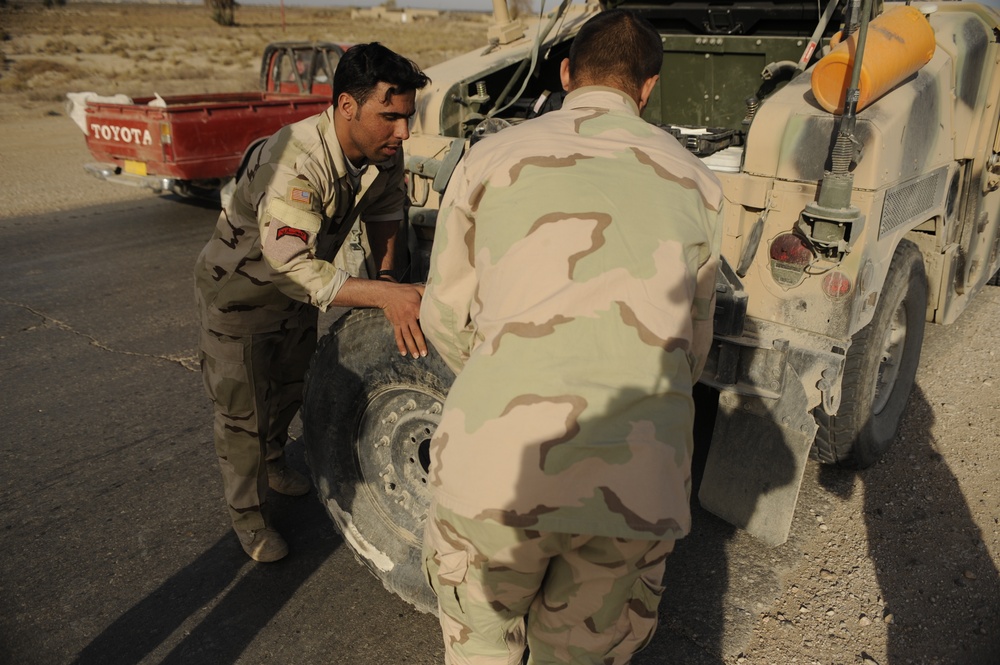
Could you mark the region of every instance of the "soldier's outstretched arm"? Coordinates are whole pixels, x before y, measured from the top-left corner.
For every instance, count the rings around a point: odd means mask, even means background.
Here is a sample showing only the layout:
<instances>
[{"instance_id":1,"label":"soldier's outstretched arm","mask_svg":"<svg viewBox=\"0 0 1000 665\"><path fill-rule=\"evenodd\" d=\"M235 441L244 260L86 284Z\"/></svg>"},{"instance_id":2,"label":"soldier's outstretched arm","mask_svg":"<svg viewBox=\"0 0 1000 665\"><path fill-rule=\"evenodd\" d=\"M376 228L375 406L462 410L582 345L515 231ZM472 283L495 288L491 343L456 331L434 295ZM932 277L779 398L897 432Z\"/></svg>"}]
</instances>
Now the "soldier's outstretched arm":
<instances>
[{"instance_id":1,"label":"soldier's outstretched arm","mask_svg":"<svg viewBox=\"0 0 1000 665\"><path fill-rule=\"evenodd\" d=\"M698 380L706 363L713 338L714 322L713 318L716 301L715 287L716 283L716 274L720 263L718 258L713 256L699 269L696 280L696 288L692 311L692 340L689 352L694 359L692 375L694 381Z\"/></svg>"},{"instance_id":2,"label":"soldier's outstretched arm","mask_svg":"<svg viewBox=\"0 0 1000 665\"><path fill-rule=\"evenodd\" d=\"M694 359L693 380L698 380L705 365L713 341L714 325L714 316L716 301L716 276L721 264L722 214L722 206L720 202L718 211L713 213L706 212L706 220L711 222L709 229L711 241L708 258L700 267L697 273L694 298L692 309L692 339L690 352Z\"/></svg>"},{"instance_id":3,"label":"soldier's outstretched arm","mask_svg":"<svg viewBox=\"0 0 1000 665\"><path fill-rule=\"evenodd\" d=\"M475 341L474 330L470 314L478 283L474 262L475 244L474 216L468 199L471 188L466 176L464 158L457 166L442 200L441 210L438 216L430 262L426 296L422 304L421 319L428 338L447 365L457 374L469 358Z\"/></svg>"},{"instance_id":4,"label":"soldier's outstretched arm","mask_svg":"<svg viewBox=\"0 0 1000 665\"><path fill-rule=\"evenodd\" d=\"M423 285L401 284L383 280L372 280L349 277L339 290L330 304L334 306L357 307L377 307L382 309L386 317L393 325L397 347L401 355L410 354L415 358L427 355L427 345L418 321L422 296L424 291Z\"/></svg>"},{"instance_id":5,"label":"soldier's outstretched arm","mask_svg":"<svg viewBox=\"0 0 1000 665\"><path fill-rule=\"evenodd\" d=\"M401 241L397 238L402 220L366 222L365 224L375 268L377 274L395 268L394 263L396 243Z\"/></svg>"}]
</instances>

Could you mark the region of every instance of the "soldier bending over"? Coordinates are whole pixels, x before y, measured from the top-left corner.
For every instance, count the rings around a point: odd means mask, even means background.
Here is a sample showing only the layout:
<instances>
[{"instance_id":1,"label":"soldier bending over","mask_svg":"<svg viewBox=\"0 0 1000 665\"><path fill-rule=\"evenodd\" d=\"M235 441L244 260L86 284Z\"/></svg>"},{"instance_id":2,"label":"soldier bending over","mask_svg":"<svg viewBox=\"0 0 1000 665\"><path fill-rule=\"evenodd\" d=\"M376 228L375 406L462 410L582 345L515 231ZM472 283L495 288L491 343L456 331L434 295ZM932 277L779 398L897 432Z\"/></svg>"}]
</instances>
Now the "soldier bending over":
<instances>
[{"instance_id":1,"label":"soldier bending over","mask_svg":"<svg viewBox=\"0 0 1000 665\"><path fill-rule=\"evenodd\" d=\"M442 203L421 316L424 334L458 374L431 445L430 481L435 495L425 532L424 565L437 596L448 664L519 664L527 643L530 663L623 664L649 642L655 628L666 558L690 527L690 464L694 410L691 392L710 347L722 191L715 177L665 132L639 118L659 77L662 46L654 27L632 14L617 10L600 13L582 28L560 70L567 95L561 108L477 142L457 168Z\"/></svg>"},{"instance_id":2,"label":"soldier bending over","mask_svg":"<svg viewBox=\"0 0 1000 665\"><path fill-rule=\"evenodd\" d=\"M278 561L289 552L285 540L271 525L265 508L267 487L282 494L298 496L309 492L310 481L284 463L283 451L290 423L301 404L304 374L317 342L317 311L333 306L380 307L394 326L399 353L425 356L426 346L417 321L422 287L396 283L393 263L396 232L403 217L405 197L402 143L408 136L408 121L415 111L415 92L430 80L411 62L377 43L354 45L341 60L334 75L333 104L323 113L283 128L252 152L238 181L232 201L221 213L213 236L199 256L195 270L196 294L201 316L201 358L205 385L215 409L214 438L232 523L243 549L256 561ZM331 263L357 219L366 223L377 279L357 279Z\"/></svg>"}]
</instances>

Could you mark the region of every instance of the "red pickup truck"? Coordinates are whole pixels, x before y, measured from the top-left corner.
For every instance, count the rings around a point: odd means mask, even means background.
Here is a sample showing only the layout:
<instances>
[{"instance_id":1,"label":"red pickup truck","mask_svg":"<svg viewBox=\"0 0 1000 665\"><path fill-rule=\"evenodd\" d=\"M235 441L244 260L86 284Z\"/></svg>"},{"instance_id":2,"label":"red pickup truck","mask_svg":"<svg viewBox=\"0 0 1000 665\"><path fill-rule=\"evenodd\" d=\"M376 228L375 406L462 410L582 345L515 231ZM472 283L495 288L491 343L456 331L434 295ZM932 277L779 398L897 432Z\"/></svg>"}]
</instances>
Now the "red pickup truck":
<instances>
[{"instance_id":1,"label":"red pickup truck","mask_svg":"<svg viewBox=\"0 0 1000 665\"><path fill-rule=\"evenodd\" d=\"M321 112L331 104L333 74L345 47L333 43L281 42L268 45L263 55L260 79L262 91L134 98L128 103L117 103L85 97L83 113L76 112L78 122L85 131L87 146L97 162L85 164L84 168L93 175L114 183L143 187L184 196L204 197L221 190L224 202L227 188L247 151L285 125ZM71 101L81 95L69 95Z\"/></svg>"}]
</instances>

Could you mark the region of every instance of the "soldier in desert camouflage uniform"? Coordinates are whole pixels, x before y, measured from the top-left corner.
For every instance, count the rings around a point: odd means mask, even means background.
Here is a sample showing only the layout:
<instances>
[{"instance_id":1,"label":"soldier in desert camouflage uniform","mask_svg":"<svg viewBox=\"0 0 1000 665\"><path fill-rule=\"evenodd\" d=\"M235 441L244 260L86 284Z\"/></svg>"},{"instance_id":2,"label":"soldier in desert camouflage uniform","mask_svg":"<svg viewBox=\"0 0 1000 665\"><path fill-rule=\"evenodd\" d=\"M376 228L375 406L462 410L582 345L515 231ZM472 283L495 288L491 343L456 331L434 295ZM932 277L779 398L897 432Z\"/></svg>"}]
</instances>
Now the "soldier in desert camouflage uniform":
<instances>
[{"instance_id":1,"label":"soldier in desert camouflage uniform","mask_svg":"<svg viewBox=\"0 0 1000 665\"><path fill-rule=\"evenodd\" d=\"M569 91L562 108L481 140L459 164L441 205L421 317L423 332L457 374L431 445L430 481L435 495L425 532L424 565L438 601L448 663L520 663L527 642L530 663L625 663L653 636L666 558L690 527L690 464L694 408L691 393L711 344L722 191L715 177L665 132L638 117L660 74L661 40L650 24L624 11L601 12L583 27L562 67L563 86Z\"/></svg>"},{"instance_id":2,"label":"soldier in desert camouflage uniform","mask_svg":"<svg viewBox=\"0 0 1000 665\"><path fill-rule=\"evenodd\" d=\"M289 425L301 403L304 374L316 344L317 312L335 306L381 307L394 326L400 354L426 355L426 346L417 322L422 287L395 283L393 267L395 236L404 212L402 141L408 137L408 122L414 111L415 92L429 81L413 63L376 43L353 46L339 63L334 79L333 104L325 113L282 128L249 156L231 203L221 212L215 233L198 258L194 276L202 326L201 353L205 385L215 409L214 439L233 526L246 553L257 561L274 561L287 555L287 543L269 524L264 508L267 488L289 495L303 495L311 488L308 479L284 464L283 451ZM378 280L357 279L331 263L358 218L366 224Z\"/></svg>"}]
</instances>

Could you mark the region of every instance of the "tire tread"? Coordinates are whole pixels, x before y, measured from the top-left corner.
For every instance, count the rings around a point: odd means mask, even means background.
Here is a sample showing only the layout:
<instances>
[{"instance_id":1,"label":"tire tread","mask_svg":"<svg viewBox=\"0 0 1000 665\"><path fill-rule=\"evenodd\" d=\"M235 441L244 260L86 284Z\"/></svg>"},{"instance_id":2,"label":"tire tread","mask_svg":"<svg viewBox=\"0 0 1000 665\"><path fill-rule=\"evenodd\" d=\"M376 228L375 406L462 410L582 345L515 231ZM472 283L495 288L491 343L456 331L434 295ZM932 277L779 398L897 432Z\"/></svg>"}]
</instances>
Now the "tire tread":
<instances>
[{"instance_id":1,"label":"tire tread","mask_svg":"<svg viewBox=\"0 0 1000 665\"><path fill-rule=\"evenodd\" d=\"M871 429L870 405L861 403L857 398L857 391L843 388L849 386L861 386L871 378L863 375L865 356L864 349L879 340L872 340L880 316L892 316L894 312L883 313L880 301L878 310L870 323L855 334L846 358L841 384L843 397L837 414L829 415L819 406L812 412L818 428L811 454L817 461L846 468L863 469L875 463L888 446L862 440L875 437L866 428ZM907 331L907 345L916 344L915 350L901 360L902 364L913 363L907 370L915 373L922 341L927 292L922 260L919 250L912 242L902 240L897 247L890 265L890 274L881 292L888 292L889 279L901 279L895 275L905 273L908 283L903 296L904 300L917 300L908 305L918 310L919 325ZM906 400L913 385L905 389L907 394L892 398ZM899 378L912 384L912 378L907 376Z\"/></svg>"}]
</instances>

